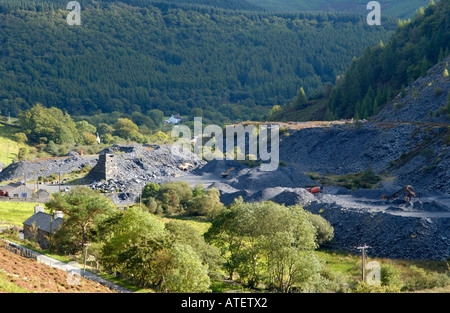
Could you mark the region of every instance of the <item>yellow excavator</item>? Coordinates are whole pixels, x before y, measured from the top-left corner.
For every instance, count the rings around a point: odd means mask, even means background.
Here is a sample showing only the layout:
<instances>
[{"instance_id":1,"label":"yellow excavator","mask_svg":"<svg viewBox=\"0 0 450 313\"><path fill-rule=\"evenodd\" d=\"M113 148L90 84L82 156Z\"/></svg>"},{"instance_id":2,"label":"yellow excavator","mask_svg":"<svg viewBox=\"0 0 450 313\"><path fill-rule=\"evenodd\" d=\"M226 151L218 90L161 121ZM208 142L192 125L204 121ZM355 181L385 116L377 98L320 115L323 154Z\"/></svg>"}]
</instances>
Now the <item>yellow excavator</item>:
<instances>
[{"instance_id":1,"label":"yellow excavator","mask_svg":"<svg viewBox=\"0 0 450 313\"><path fill-rule=\"evenodd\" d=\"M224 177L222 178L224 178L228 176L231 171L235 170L234 166L233 168L228 169L227 172L223 173L220 174Z\"/></svg>"},{"instance_id":2,"label":"yellow excavator","mask_svg":"<svg viewBox=\"0 0 450 313\"><path fill-rule=\"evenodd\" d=\"M189 168L189 166L193 168L194 168L194 165L190 163L185 163L183 164L178 167L180 170L187 171Z\"/></svg>"}]
</instances>

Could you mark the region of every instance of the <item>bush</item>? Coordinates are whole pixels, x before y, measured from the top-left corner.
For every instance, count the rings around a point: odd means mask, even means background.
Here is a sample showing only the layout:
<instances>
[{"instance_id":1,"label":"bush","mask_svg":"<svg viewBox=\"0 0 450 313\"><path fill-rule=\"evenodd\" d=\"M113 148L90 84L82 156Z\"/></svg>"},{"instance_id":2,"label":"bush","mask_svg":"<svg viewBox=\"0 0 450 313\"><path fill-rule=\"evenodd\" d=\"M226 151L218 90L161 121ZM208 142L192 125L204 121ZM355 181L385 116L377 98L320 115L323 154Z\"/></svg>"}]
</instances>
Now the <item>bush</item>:
<instances>
[{"instance_id":1,"label":"bush","mask_svg":"<svg viewBox=\"0 0 450 313\"><path fill-rule=\"evenodd\" d=\"M161 188L159 184L155 183L148 183L144 188L142 192L142 199L152 198L156 198L158 195Z\"/></svg>"},{"instance_id":2,"label":"bush","mask_svg":"<svg viewBox=\"0 0 450 313\"><path fill-rule=\"evenodd\" d=\"M28 141L28 139L25 133L20 132L18 133L17 133L13 136L15 137L17 142L22 144Z\"/></svg>"},{"instance_id":3,"label":"bush","mask_svg":"<svg viewBox=\"0 0 450 313\"><path fill-rule=\"evenodd\" d=\"M381 182L381 178L374 173L370 166L366 169L366 170L361 177L361 182L366 183L372 185L377 184L380 180Z\"/></svg>"},{"instance_id":4,"label":"bush","mask_svg":"<svg viewBox=\"0 0 450 313\"><path fill-rule=\"evenodd\" d=\"M49 142L44 149L44 151L52 155L52 156L56 156L58 153L58 148L56 144L52 141L49 141Z\"/></svg>"},{"instance_id":5,"label":"bush","mask_svg":"<svg viewBox=\"0 0 450 313\"><path fill-rule=\"evenodd\" d=\"M165 213L173 214L174 213L180 213L184 211L187 207L189 202L192 198L192 189L188 183L183 181L176 182L170 182L163 184L158 192L157 200L160 201L162 207Z\"/></svg>"},{"instance_id":6,"label":"bush","mask_svg":"<svg viewBox=\"0 0 450 313\"><path fill-rule=\"evenodd\" d=\"M145 204L146 207L149 213L156 214L158 208L158 204L155 198L149 197L151 198L146 199Z\"/></svg>"},{"instance_id":7,"label":"bush","mask_svg":"<svg viewBox=\"0 0 450 313\"><path fill-rule=\"evenodd\" d=\"M208 190L192 199L189 204L188 212L197 215L204 216L208 217L212 219L220 212L224 205L220 201L220 193L216 188L212 188Z\"/></svg>"},{"instance_id":8,"label":"bush","mask_svg":"<svg viewBox=\"0 0 450 313\"><path fill-rule=\"evenodd\" d=\"M380 272L381 278L381 285L384 286L389 286L400 285L399 276L400 271L398 269L391 265L382 265L381 268L381 274Z\"/></svg>"},{"instance_id":9,"label":"bush","mask_svg":"<svg viewBox=\"0 0 450 313\"><path fill-rule=\"evenodd\" d=\"M203 264L202 263L199 257L189 245L175 244L171 250L172 261L169 266L172 265L167 274L162 279L164 282L161 288L164 291L172 293L189 293L204 292L208 291L210 284L210 279L208 275L208 266Z\"/></svg>"},{"instance_id":10,"label":"bush","mask_svg":"<svg viewBox=\"0 0 450 313\"><path fill-rule=\"evenodd\" d=\"M432 149L428 148L429 149L424 149L420 154L427 159L431 159L434 155L434 151Z\"/></svg>"},{"instance_id":11,"label":"bush","mask_svg":"<svg viewBox=\"0 0 450 313\"><path fill-rule=\"evenodd\" d=\"M19 148L18 157L19 160L21 160L25 158L25 157L29 152L29 150L27 148L23 147L21 148Z\"/></svg>"},{"instance_id":12,"label":"bush","mask_svg":"<svg viewBox=\"0 0 450 313\"><path fill-rule=\"evenodd\" d=\"M362 283L355 287L357 288L351 291L354 293L396 293L400 292L399 288L395 286L390 286L370 285Z\"/></svg>"},{"instance_id":13,"label":"bush","mask_svg":"<svg viewBox=\"0 0 450 313\"><path fill-rule=\"evenodd\" d=\"M434 88L433 92L434 94L434 96L440 96L444 91L441 87L438 87Z\"/></svg>"},{"instance_id":14,"label":"bush","mask_svg":"<svg viewBox=\"0 0 450 313\"><path fill-rule=\"evenodd\" d=\"M19 229L16 227L11 227L11 228L3 230L2 234L10 239L15 240L20 240Z\"/></svg>"},{"instance_id":15,"label":"bush","mask_svg":"<svg viewBox=\"0 0 450 313\"><path fill-rule=\"evenodd\" d=\"M405 291L413 291L445 286L450 283L450 278L446 274L442 274L435 272L427 272L423 269L412 265L409 269L411 272L411 277L406 280L405 284L402 289Z\"/></svg>"},{"instance_id":16,"label":"bush","mask_svg":"<svg viewBox=\"0 0 450 313\"><path fill-rule=\"evenodd\" d=\"M313 224L317 231L316 243L320 245L333 239L334 233L334 229L328 221L321 216L307 212L308 216L308 220Z\"/></svg>"},{"instance_id":17,"label":"bush","mask_svg":"<svg viewBox=\"0 0 450 313\"><path fill-rule=\"evenodd\" d=\"M67 155L67 148L63 146L63 147L60 148L59 151L58 150L60 156L64 156Z\"/></svg>"}]
</instances>

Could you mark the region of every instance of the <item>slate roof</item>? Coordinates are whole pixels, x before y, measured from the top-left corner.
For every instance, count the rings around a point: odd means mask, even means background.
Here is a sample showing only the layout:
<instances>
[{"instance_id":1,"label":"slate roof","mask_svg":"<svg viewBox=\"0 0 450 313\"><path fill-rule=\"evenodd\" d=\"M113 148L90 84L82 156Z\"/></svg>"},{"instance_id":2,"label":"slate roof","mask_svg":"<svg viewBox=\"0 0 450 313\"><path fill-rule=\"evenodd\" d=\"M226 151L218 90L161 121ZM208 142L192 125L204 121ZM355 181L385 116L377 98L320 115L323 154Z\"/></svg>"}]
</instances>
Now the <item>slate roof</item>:
<instances>
[{"instance_id":1,"label":"slate roof","mask_svg":"<svg viewBox=\"0 0 450 313\"><path fill-rule=\"evenodd\" d=\"M10 192L16 189L21 186L22 186L22 184L16 183L11 183L7 185L2 188L2 190L4 190L8 192Z\"/></svg>"},{"instance_id":2,"label":"slate roof","mask_svg":"<svg viewBox=\"0 0 450 313\"><path fill-rule=\"evenodd\" d=\"M50 233L50 225L51 215L43 212L38 212L33 215L25 221L24 220L23 224L28 226L32 226L33 223L35 223L35 227L39 229L48 233ZM57 219L53 219L52 226L52 233L53 233L58 229L61 224L63 219L61 218L55 218Z\"/></svg>"},{"instance_id":3,"label":"slate roof","mask_svg":"<svg viewBox=\"0 0 450 313\"><path fill-rule=\"evenodd\" d=\"M48 190L44 189L38 189L40 190L36 191L36 194L42 194L46 195L46 194L50 195L50 192Z\"/></svg>"}]
</instances>

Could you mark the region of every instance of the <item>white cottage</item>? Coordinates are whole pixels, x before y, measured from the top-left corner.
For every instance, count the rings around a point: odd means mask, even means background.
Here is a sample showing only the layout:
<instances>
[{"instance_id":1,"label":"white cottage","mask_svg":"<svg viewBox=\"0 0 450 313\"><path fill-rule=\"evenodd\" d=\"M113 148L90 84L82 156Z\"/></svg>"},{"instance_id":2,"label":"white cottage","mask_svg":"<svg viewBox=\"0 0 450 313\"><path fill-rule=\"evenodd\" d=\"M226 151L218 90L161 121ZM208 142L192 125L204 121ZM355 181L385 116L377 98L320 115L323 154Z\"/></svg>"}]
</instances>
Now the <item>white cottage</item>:
<instances>
[{"instance_id":1,"label":"white cottage","mask_svg":"<svg viewBox=\"0 0 450 313\"><path fill-rule=\"evenodd\" d=\"M169 124L179 124L181 121L182 120L180 116L179 115L175 115L171 114L173 115L167 120L165 122Z\"/></svg>"}]
</instances>

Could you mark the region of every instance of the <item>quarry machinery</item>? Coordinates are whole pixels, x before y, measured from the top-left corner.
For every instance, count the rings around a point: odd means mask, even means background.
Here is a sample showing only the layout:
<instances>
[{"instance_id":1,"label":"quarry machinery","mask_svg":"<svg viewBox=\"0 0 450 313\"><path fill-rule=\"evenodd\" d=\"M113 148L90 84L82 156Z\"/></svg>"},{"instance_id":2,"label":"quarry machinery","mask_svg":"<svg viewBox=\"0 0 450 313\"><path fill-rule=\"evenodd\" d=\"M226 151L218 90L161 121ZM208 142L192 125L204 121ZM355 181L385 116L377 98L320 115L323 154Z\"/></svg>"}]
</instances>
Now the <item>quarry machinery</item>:
<instances>
[{"instance_id":1,"label":"quarry machinery","mask_svg":"<svg viewBox=\"0 0 450 313\"><path fill-rule=\"evenodd\" d=\"M414 186L408 185L404 186L404 187L393 194L389 196L383 195L382 194L381 199L387 200L391 200L395 199L399 197L399 195L403 193L403 198L405 202L410 202L412 197L416 197L416 193L413 187Z\"/></svg>"},{"instance_id":2,"label":"quarry machinery","mask_svg":"<svg viewBox=\"0 0 450 313\"><path fill-rule=\"evenodd\" d=\"M183 164L178 167L180 170L187 171L189 168L190 165L193 169L194 167L194 165L190 163L185 163Z\"/></svg>"},{"instance_id":3,"label":"quarry machinery","mask_svg":"<svg viewBox=\"0 0 450 313\"><path fill-rule=\"evenodd\" d=\"M321 193L322 191L322 187L316 186L318 187L306 188L305 188L307 191L313 194Z\"/></svg>"},{"instance_id":4,"label":"quarry machinery","mask_svg":"<svg viewBox=\"0 0 450 313\"><path fill-rule=\"evenodd\" d=\"M223 173L220 174L224 177L224 178L228 176L231 171L235 170L234 166L233 168L228 169L227 172Z\"/></svg>"}]
</instances>

